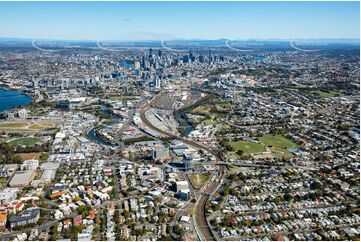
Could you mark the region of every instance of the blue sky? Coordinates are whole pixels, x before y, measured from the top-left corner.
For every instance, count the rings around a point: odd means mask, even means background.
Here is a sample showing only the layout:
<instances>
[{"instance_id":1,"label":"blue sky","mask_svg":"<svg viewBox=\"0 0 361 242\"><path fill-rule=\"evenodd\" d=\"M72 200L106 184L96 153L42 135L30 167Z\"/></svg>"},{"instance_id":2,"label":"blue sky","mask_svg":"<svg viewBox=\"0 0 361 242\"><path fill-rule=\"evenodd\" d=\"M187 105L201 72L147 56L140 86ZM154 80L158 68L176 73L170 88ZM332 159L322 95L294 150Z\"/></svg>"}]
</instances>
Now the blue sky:
<instances>
[{"instance_id":1,"label":"blue sky","mask_svg":"<svg viewBox=\"0 0 361 242\"><path fill-rule=\"evenodd\" d=\"M173 39L177 38L192 39L196 38L203 39L276 39L309 38L359 38L360 7L358 2L0 2L0 37L67 39L129 40L142 39Z\"/></svg>"}]
</instances>

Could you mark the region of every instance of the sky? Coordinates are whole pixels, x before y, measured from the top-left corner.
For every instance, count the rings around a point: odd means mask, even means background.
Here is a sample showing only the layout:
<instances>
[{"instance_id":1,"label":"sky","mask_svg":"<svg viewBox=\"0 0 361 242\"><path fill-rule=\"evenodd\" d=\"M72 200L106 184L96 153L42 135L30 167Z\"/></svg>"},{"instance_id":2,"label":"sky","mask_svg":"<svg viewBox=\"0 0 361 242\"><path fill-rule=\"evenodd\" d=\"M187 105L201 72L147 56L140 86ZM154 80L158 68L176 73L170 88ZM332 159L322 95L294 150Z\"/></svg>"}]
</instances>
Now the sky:
<instances>
[{"instance_id":1,"label":"sky","mask_svg":"<svg viewBox=\"0 0 361 242\"><path fill-rule=\"evenodd\" d=\"M232 40L245 39L307 39L330 38L354 38L359 39L360 31L360 2L0 2L0 37L8 38L62 39L85 40L160 40L183 39L219 39L223 38Z\"/></svg>"}]
</instances>

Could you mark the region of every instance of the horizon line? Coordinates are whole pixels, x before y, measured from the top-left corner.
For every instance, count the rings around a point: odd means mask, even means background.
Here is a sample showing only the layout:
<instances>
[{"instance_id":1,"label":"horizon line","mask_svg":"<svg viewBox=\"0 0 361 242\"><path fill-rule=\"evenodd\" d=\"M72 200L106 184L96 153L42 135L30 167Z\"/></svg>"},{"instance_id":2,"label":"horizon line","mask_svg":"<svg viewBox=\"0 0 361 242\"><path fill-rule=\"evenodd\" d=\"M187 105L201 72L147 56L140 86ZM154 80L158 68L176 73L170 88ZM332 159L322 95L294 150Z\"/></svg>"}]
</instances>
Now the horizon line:
<instances>
[{"instance_id":1,"label":"horizon line","mask_svg":"<svg viewBox=\"0 0 361 242\"><path fill-rule=\"evenodd\" d=\"M1 37L0 35L0 40L24 40L55 41L95 41L93 42L102 41L115 41L124 42L131 41L135 42L154 41L228 41L284 41L302 41L306 40L327 41L356 41L360 42L360 38L350 38L346 37L342 38L332 38L334 37L320 38L316 37L312 38L245 38L233 39L225 38L221 37L216 39L198 38L184 38L162 39L96 39L90 38L92 39L78 38L80 39L74 38L43 38L21 37Z\"/></svg>"}]
</instances>

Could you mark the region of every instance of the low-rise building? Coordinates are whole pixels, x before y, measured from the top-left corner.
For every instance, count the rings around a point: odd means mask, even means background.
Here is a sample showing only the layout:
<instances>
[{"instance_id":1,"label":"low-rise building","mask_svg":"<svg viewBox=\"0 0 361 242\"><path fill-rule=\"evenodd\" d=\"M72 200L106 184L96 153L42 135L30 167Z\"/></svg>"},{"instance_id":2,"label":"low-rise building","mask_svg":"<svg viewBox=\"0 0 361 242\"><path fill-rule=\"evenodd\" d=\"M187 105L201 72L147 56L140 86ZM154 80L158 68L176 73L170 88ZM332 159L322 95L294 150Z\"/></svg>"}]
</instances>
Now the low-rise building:
<instances>
[{"instance_id":1,"label":"low-rise building","mask_svg":"<svg viewBox=\"0 0 361 242\"><path fill-rule=\"evenodd\" d=\"M27 171L17 171L9 183L10 188L11 187L17 187L28 186L34 178L35 174L35 171L33 170L29 170Z\"/></svg>"},{"instance_id":2,"label":"low-rise building","mask_svg":"<svg viewBox=\"0 0 361 242\"><path fill-rule=\"evenodd\" d=\"M28 224L35 223L39 220L40 216L40 209L38 208L29 208L21 215L15 215L11 217L10 218L9 220L10 228L18 227L19 226L24 226Z\"/></svg>"},{"instance_id":3,"label":"low-rise building","mask_svg":"<svg viewBox=\"0 0 361 242\"><path fill-rule=\"evenodd\" d=\"M4 228L6 225L7 219L7 215L6 214L2 214L1 212L0 217L0 228Z\"/></svg>"}]
</instances>

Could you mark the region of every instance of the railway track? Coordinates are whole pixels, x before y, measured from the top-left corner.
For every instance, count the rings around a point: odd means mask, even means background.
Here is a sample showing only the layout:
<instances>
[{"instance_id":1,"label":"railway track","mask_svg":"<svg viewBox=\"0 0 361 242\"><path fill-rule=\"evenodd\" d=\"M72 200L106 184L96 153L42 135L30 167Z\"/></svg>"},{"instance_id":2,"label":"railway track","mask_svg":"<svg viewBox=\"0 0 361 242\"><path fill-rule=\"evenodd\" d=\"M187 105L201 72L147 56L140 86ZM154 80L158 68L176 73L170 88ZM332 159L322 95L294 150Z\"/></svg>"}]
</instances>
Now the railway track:
<instances>
[{"instance_id":1,"label":"railway track","mask_svg":"<svg viewBox=\"0 0 361 242\"><path fill-rule=\"evenodd\" d=\"M180 136L169 133L159 129L159 128L156 127L147 120L145 116L145 112L150 109L150 106L149 105L145 105L142 109L140 113L140 117L143 123L147 125L150 128L165 136L180 140L184 143L189 145L198 149L202 149L207 151L216 156L218 160L218 154L215 154L215 152L209 148L203 145L198 143L184 138Z\"/></svg>"},{"instance_id":2,"label":"railway track","mask_svg":"<svg viewBox=\"0 0 361 242\"><path fill-rule=\"evenodd\" d=\"M207 221L206 214L206 206L207 202L212 194L217 190L219 185L220 185L225 173L223 165L218 165L219 169L215 180L210 182L206 189L205 188L204 194L200 194L197 200L195 210L196 208L195 219L195 225L200 233L199 236L201 240L211 241L212 240L216 240L211 230ZM221 159L217 153L213 150L203 145L176 135L168 133L156 127L145 118L145 112L152 107L148 104L143 106L140 112L140 117L143 123L151 129L156 131L161 134L171 138L181 140L182 142L195 148L205 150L214 155L219 162Z\"/></svg>"},{"instance_id":3,"label":"railway track","mask_svg":"<svg viewBox=\"0 0 361 242\"><path fill-rule=\"evenodd\" d=\"M212 240L216 240L216 239L211 230L207 221L206 210L206 206L207 202L211 196L216 190L217 192L218 187L221 183L221 181L224 175L224 166L220 166L219 169L217 176L218 178L213 181L209 184L204 192L204 194L201 194L198 201L197 200L196 213L196 224L200 230L202 234L203 238L200 239L202 240L210 241Z\"/></svg>"}]
</instances>

